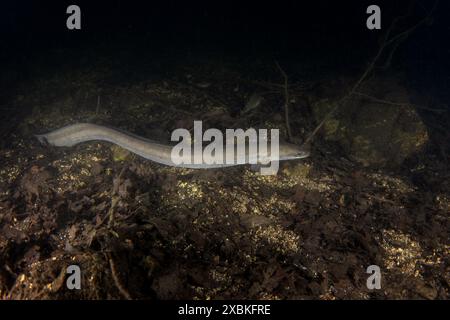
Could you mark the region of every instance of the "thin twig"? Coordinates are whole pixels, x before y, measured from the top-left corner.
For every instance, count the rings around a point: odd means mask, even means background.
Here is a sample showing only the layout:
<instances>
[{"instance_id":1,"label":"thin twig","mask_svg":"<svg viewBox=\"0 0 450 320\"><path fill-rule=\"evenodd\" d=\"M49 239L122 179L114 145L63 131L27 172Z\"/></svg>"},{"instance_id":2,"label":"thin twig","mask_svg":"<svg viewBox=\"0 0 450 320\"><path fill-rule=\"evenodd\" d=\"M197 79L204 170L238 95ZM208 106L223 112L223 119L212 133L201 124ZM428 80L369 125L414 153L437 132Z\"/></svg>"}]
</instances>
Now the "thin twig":
<instances>
[{"instance_id":1,"label":"thin twig","mask_svg":"<svg viewBox=\"0 0 450 320\"><path fill-rule=\"evenodd\" d=\"M262 87L273 90L276 88L279 89L283 89L284 87L285 86L277 83L268 82L264 81L260 81L252 80L251 82Z\"/></svg>"},{"instance_id":2,"label":"thin twig","mask_svg":"<svg viewBox=\"0 0 450 320\"><path fill-rule=\"evenodd\" d=\"M100 228L108 219L108 228L112 227L111 226L114 221L114 212L117 205L119 201L118 196L118 190L120 182L120 180L122 177L128 165L124 165L121 170L118 176L117 177L118 181L116 185L115 186L113 182L113 187L111 191L111 205L107 213L98 224L96 227L97 229Z\"/></svg>"},{"instance_id":3,"label":"thin twig","mask_svg":"<svg viewBox=\"0 0 450 320\"><path fill-rule=\"evenodd\" d=\"M108 255L108 259L111 271L111 274L115 284L120 293L125 299L129 300L133 300L130 294L123 286L118 276L114 261L113 260L111 255L109 253Z\"/></svg>"},{"instance_id":4,"label":"thin twig","mask_svg":"<svg viewBox=\"0 0 450 320\"><path fill-rule=\"evenodd\" d=\"M397 40L405 36L407 36L417 28L424 23L429 20L437 5L440 0L436 0L432 8L426 17L421 20L415 25L408 29L396 35L389 39L390 34L392 31L394 26L398 20L398 18L393 22L388 30L384 41L381 45L378 51L364 72L355 83L344 97L341 98L329 112L325 115L323 119L316 127L306 140L305 139L304 145L308 144L317 133L324 124L326 120L330 118L338 108L352 96L353 96L362 83L372 71L374 69L376 62L377 62L387 46L393 43Z\"/></svg>"},{"instance_id":5,"label":"thin twig","mask_svg":"<svg viewBox=\"0 0 450 320\"><path fill-rule=\"evenodd\" d=\"M108 224L109 229L112 225L114 221L114 214L115 208L117 205L119 201L119 192L120 182L125 171L128 166L129 165L124 165L121 170L117 178L117 182L114 186L114 182L113 185L113 189L111 199L111 206L108 213L109 218L108 223Z\"/></svg>"},{"instance_id":6,"label":"thin twig","mask_svg":"<svg viewBox=\"0 0 450 320\"><path fill-rule=\"evenodd\" d=\"M434 112L439 113L445 112L447 111L443 109L427 108L429 107L420 106L409 103L402 103L390 101L378 98L361 92L354 92L354 95L362 96L375 102L396 106L411 106L416 108Z\"/></svg>"},{"instance_id":7,"label":"thin twig","mask_svg":"<svg viewBox=\"0 0 450 320\"><path fill-rule=\"evenodd\" d=\"M274 92L279 92L280 89L284 89L286 85L282 84L274 83L265 81L261 81L251 80L249 81L257 85L270 90ZM314 84L313 80L305 83L292 83L288 85L288 88L292 91L296 90L300 90L302 91L306 89L311 88Z\"/></svg>"},{"instance_id":8,"label":"thin twig","mask_svg":"<svg viewBox=\"0 0 450 320\"><path fill-rule=\"evenodd\" d=\"M100 107L100 95L98 95L96 109L96 115L100 114L99 113Z\"/></svg>"},{"instance_id":9,"label":"thin twig","mask_svg":"<svg viewBox=\"0 0 450 320\"><path fill-rule=\"evenodd\" d=\"M289 98L288 81L288 77L284 70L281 67L277 61L275 61L277 67L281 73L284 79L284 92L285 102L284 106L285 116L285 120L288 138L289 141L292 141L292 137L289 119Z\"/></svg>"}]
</instances>

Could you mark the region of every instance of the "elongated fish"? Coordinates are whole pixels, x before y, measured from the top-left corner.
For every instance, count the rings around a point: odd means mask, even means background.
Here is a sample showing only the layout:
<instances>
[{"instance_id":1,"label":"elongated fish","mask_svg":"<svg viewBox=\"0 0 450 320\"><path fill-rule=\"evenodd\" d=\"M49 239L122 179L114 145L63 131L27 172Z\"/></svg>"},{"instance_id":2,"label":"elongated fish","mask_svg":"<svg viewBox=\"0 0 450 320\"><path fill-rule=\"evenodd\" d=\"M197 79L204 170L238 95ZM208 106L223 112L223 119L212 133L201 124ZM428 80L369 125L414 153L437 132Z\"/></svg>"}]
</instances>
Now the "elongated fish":
<instances>
[{"instance_id":1,"label":"elongated fish","mask_svg":"<svg viewBox=\"0 0 450 320\"><path fill-rule=\"evenodd\" d=\"M165 144L147 139L125 131L105 126L87 123L76 123L78 124L69 125L45 134L36 135L37 139L42 143L58 147L70 147L80 143L91 141L106 141L118 145L123 148L144 158L164 165L188 168L204 169L225 167L243 164L250 163L252 159L259 159L258 151L250 150L246 148L245 158L242 164L238 162L237 155L234 151L235 159L234 165L226 163L222 164L218 163L206 164L208 163L195 164L194 161L187 163L175 164L181 161L173 161L172 149L174 145ZM305 158L309 156L309 152L296 145L287 143L279 143L279 160L288 160ZM228 148L224 148L224 152L227 152Z\"/></svg>"}]
</instances>

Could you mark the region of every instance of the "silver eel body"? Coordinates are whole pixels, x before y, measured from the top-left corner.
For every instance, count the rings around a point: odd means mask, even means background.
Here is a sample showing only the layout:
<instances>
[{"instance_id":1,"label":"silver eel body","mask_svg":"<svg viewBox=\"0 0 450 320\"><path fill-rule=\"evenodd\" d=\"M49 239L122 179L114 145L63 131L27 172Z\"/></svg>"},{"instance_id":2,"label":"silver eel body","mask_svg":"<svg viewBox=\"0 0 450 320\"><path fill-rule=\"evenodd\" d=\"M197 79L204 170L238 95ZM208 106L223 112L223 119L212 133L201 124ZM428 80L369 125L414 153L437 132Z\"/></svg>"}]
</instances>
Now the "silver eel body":
<instances>
[{"instance_id":1,"label":"silver eel body","mask_svg":"<svg viewBox=\"0 0 450 320\"><path fill-rule=\"evenodd\" d=\"M106 141L117 145L144 158L164 165L188 168L203 169L224 167L238 165L237 161L233 164L208 164L204 163L200 164L175 164L172 160L172 145L165 144L147 139L124 131L109 127L87 123L76 123L78 124L69 125L45 134L36 135L36 138L42 143L60 147L70 147L80 143L91 141ZM280 143L279 152L279 160L288 160L305 158L309 156L309 152L293 144ZM247 149L245 157L245 163L249 163L251 159L257 159L259 154L250 154Z\"/></svg>"}]
</instances>

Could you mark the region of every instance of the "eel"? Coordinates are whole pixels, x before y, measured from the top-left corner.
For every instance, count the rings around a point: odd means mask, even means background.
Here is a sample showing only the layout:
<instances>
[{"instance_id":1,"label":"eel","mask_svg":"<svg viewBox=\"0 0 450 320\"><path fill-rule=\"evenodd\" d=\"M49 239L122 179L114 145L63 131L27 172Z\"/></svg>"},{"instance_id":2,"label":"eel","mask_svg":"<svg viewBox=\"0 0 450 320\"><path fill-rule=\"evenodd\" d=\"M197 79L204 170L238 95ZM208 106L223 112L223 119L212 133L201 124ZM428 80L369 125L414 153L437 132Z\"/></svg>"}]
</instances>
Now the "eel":
<instances>
[{"instance_id":1,"label":"eel","mask_svg":"<svg viewBox=\"0 0 450 320\"><path fill-rule=\"evenodd\" d=\"M259 154L250 154L249 148L246 148L244 163L239 163L235 160L234 164L216 163L209 164L205 163L198 164L190 163L185 163L177 164L172 161L172 145L150 140L122 130L110 127L88 123L78 123L63 127L45 134L39 134L34 136L43 144L59 147L70 147L80 143L97 140L110 142L144 158L158 163L170 166L188 168L200 169L217 168L252 163L249 159L259 159ZM309 151L303 148L293 144L280 142L279 147L279 156L278 160L288 160L305 158L309 156ZM234 152L236 158L238 152ZM229 149L224 148L225 152Z\"/></svg>"}]
</instances>

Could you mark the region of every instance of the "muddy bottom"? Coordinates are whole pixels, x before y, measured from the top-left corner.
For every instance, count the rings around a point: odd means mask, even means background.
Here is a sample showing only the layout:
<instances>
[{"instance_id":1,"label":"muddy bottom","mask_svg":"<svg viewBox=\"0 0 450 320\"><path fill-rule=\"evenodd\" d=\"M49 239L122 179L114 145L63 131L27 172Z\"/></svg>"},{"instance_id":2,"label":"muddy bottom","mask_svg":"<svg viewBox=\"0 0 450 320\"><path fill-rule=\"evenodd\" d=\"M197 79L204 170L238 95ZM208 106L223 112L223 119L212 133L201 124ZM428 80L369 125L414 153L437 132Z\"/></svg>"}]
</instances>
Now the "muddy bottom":
<instances>
[{"instance_id":1,"label":"muddy bottom","mask_svg":"<svg viewBox=\"0 0 450 320\"><path fill-rule=\"evenodd\" d=\"M11 120L11 130L3 132L7 140L0 150L0 298L7 299L360 299L447 299L449 288L449 233L450 189L448 163L437 153L426 150L409 158L401 168L389 169L363 166L345 156L335 144L318 139L312 145L310 158L283 162L277 175L263 176L246 166L208 170L195 170L166 167L141 158L105 142L90 142L67 148L58 148L41 145L32 135L81 121L112 125L149 138L162 137L169 138L171 130L181 127L190 129L194 120L204 120L207 126L220 128L247 127L281 128L281 135L286 137L283 108L271 108L267 105L282 105L283 93L266 89L266 105L248 115L239 117L239 111L254 90L264 90L225 68L220 74L212 74L205 69L186 69L183 76L139 82L131 86L114 83L101 69L75 75L58 74L17 97L14 105L34 106L24 115ZM301 141L314 126L301 100L290 112L295 135ZM67 267L75 264L81 268L81 290L68 290L67 285ZM368 266L377 265L381 273L381 289L367 288ZM309 87L306 83L291 90L305 96Z\"/></svg>"}]
</instances>

